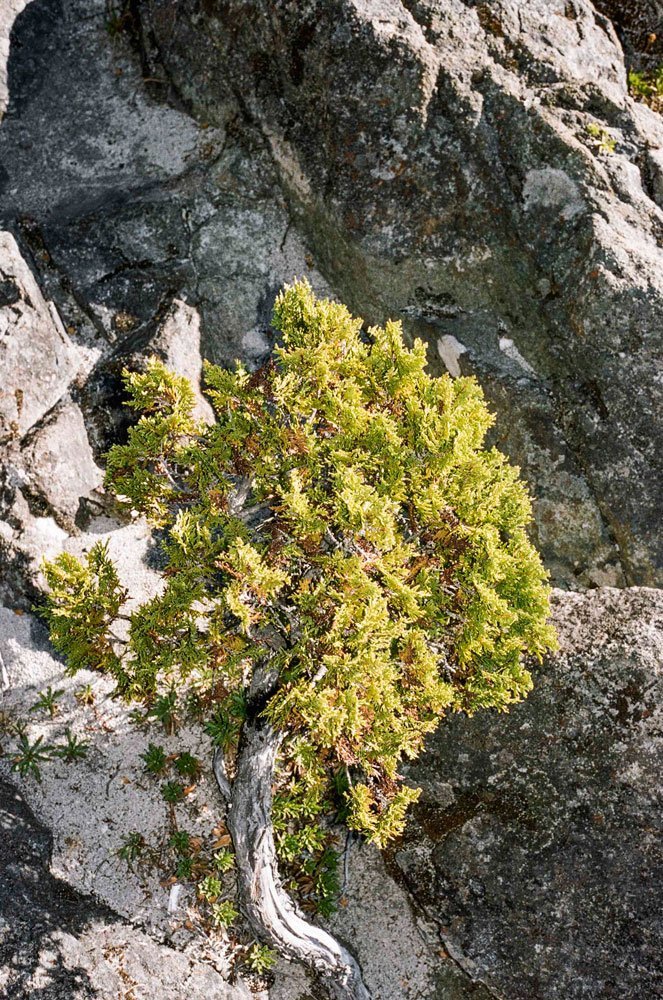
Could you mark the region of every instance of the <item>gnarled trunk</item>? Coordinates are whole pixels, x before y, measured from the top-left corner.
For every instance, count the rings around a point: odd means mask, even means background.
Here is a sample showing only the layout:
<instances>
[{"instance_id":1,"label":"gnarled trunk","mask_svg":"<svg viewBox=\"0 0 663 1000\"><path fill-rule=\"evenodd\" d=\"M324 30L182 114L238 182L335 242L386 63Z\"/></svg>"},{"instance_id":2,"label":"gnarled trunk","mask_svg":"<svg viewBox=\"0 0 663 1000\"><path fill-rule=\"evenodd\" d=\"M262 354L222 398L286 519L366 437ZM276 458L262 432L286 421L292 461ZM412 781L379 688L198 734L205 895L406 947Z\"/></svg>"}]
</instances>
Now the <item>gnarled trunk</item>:
<instances>
[{"instance_id":1,"label":"gnarled trunk","mask_svg":"<svg viewBox=\"0 0 663 1000\"><path fill-rule=\"evenodd\" d=\"M271 820L272 786L276 756L281 736L263 720L255 718L245 723L238 752L237 772L231 787L225 775L220 754L215 755L214 772L222 794L230 800L228 825L235 849L241 907L257 935L275 946L280 952L313 968L322 976L331 995L338 1000L370 1000L370 995L362 980L360 969L353 956L328 933L304 919L282 887L279 879Z\"/></svg>"}]
</instances>

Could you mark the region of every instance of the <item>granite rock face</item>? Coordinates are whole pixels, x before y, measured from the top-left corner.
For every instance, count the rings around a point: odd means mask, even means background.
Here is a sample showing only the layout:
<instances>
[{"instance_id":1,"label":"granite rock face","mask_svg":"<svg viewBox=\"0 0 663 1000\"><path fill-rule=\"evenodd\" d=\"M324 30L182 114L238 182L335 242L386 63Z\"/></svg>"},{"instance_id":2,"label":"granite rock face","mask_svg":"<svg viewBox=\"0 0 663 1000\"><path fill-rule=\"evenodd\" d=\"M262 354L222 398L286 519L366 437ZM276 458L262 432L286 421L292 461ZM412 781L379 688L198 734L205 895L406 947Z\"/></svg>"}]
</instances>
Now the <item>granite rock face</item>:
<instances>
[{"instance_id":1,"label":"granite rock face","mask_svg":"<svg viewBox=\"0 0 663 1000\"><path fill-rule=\"evenodd\" d=\"M73 520L81 499L99 476L93 463L82 418L66 401L71 386L85 368L86 354L71 341L52 302L46 300L10 232L0 232L0 558L3 570L0 576L0 596L23 605L34 596L35 567L45 551L57 551L66 535L53 516L54 508Z\"/></svg>"},{"instance_id":2,"label":"granite rock face","mask_svg":"<svg viewBox=\"0 0 663 1000\"><path fill-rule=\"evenodd\" d=\"M163 71L152 73L133 45L136 22L125 4L107 4L105 0L32 0L14 22L8 68L10 100L0 134L0 218L16 235L76 339L90 343L106 356L149 338L175 298L184 299L202 315L204 354L217 360L260 359L270 348L268 324L274 294L295 273L309 272L305 248L289 220L287 206L260 132L218 105L218 125L195 122L169 88Z\"/></svg>"},{"instance_id":3,"label":"granite rock face","mask_svg":"<svg viewBox=\"0 0 663 1000\"><path fill-rule=\"evenodd\" d=\"M562 650L536 671L534 693L507 715L485 714L447 719L407 776L424 790L401 841L383 857L372 847L350 842L343 870L345 902L333 919L332 930L355 949L375 1000L569 1000L655 996L663 983L660 883L661 657L663 599L659 591L639 587L622 591L606 588L582 594L556 591L553 612ZM0 658L4 666L2 711L28 722L30 738L57 739L67 726L91 744L87 760L71 766L53 760L43 765L41 785L29 777L19 783L30 806L54 834L50 871L78 893L92 894L111 910L98 919L103 941L123 930L109 912L127 919L161 943L169 962L173 948L220 975L227 967L223 941L184 928L192 887L181 885L174 910L158 870L127 871L115 852L126 834L137 829L151 845L167 839L168 813L157 786L146 778L141 757L150 739L204 758L208 747L201 733L187 727L171 738L128 724L124 708L109 697L110 681L92 674L70 679L49 651L42 625L0 608ZM192 801L177 806L178 825L204 838L224 812L211 777L201 782ZM147 593L157 581L145 565L149 550L113 533L109 538L124 581ZM295 969L281 965L269 1000L303 1000L316 995L315 986ZM41 718L28 710L46 684L64 692L56 719ZM94 937L84 936L76 951L85 969L93 968L99 951ZM74 699L74 688L89 681L97 697L93 709L83 709ZM0 775L17 782L3 760ZM184 988L172 996L187 1000Z\"/></svg>"},{"instance_id":4,"label":"granite rock face","mask_svg":"<svg viewBox=\"0 0 663 1000\"><path fill-rule=\"evenodd\" d=\"M536 533L555 582L567 587L656 582L658 574L655 431L660 408L654 373L663 325L660 250L663 131L659 116L628 98L623 55L611 21L585 1L471 3L277 3L151 0L107 7L103 0L32 0L15 20L7 77L11 94L0 136L0 220L14 233L74 341L97 353L96 369L82 391L102 449L123 423L117 413L118 371L135 352L148 346L176 298L199 314L201 352L215 361L258 363L272 346L268 317L277 287L297 274L307 274L318 291L334 291L371 322L394 316L429 342L432 365L478 374L498 417L493 439L521 465L535 495Z\"/></svg>"},{"instance_id":5,"label":"granite rock face","mask_svg":"<svg viewBox=\"0 0 663 1000\"><path fill-rule=\"evenodd\" d=\"M561 653L535 672L535 690L506 716L489 714L449 719L431 740L426 754L407 773L425 789L402 844L392 853L390 871L400 875L427 916L435 921L448 952L474 977L508 1000L574 1000L582 998L633 1000L658 995L663 987L663 922L661 918L661 780L663 599L659 590L602 590L581 594L556 594L554 619L559 635Z\"/></svg>"},{"instance_id":6,"label":"granite rock face","mask_svg":"<svg viewBox=\"0 0 663 1000\"><path fill-rule=\"evenodd\" d=\"M236 0L149 0L140 7L156 48L148 51L200 117L212 121L234 101L238 114L257 124L272 153L293 219L306 237L317 265L339 295L371 322L398 316L446 362L451 349L460 370L478 373L498 414L496 439L523 467L537 498L539 542L557 579L568 583L651 583L657 579L659 506L652 429L661 416L655 369L663 328L663 215L650 174L663 140L660 118L628 97L623 56L612 23L586 0L552 0L438 3L433 0L265 4Z\"/></svg>"},{"instance_id":7,"label":"granite rock face","mask_svg":"<svg viewBox=\"0 0 663 1000\"><path fill-rule=\"evenodd\" d=\"M660 30L663 23L663 3L659 0L638 0L638 2L625 4L620 0L596 0L595 8L611 19L623 48L629 68L637 70L656 70L663 60L663 38Z\"/></svg>"},{"instance_id":8,"label":"granite rock face","mask_svg":"<svg viewBox=\"0 0 663 1000\"><path fill-rule=\"evenodd\" d=\"M22 457L26 472L25 490L40 498L45 507L67 525L74 525L82 502L94 491L102 486L102 470L95 464L81 411L71 400L65 400L54 412L38 433L32 435L24 447Z\"/></svg>"},{"instance_id":9,"label":"granite rock face","mask_svg":"<svg viewBox=\"0 0 663 1000\"><path fill-rule=\"evenodd\" d=\"M77 771L57 760L43 767L42 782L20 780L0 758L0 992L22 998L247 996L243 982L229 987L223 945L182 933L157 873L131 881L115 854L121 837L144 822L149 836L166 836L165 804L145 778L140 756L150 735L132 726L103 679L90 676L98 701L90 717L29 610L40 592L39 561L64 549L77 554L104 538L135 598L156 588L155 548L143 523L121 523L100 486L104 450L126 432L120 372L155 353L200 385L201 359L258 365L274 345L268 319L276 290L295 275L307 275L317 292L336 294L372 323L395 317L428 342L433 369L477 374L497 414L493 439L520 463L535 495L536 535L554 582L572 590L554 598L562 653L538 670L534 694L508 715L449 719L409 775L425 789L402 842L386 856L352 842L344 869L346 903L332 929L355 948L376 1000L568 1000L654 996L663 988L656 906L660 722L655 700L661 619L660 592L606 587L657 582L657 360L663 328L663 129L659 115L628 98L622 40L631 65L649 67L657 57L659 0L643 0L635 12L609 0L506 0L277 2L268 6L252 0L10 0L0 7L0 339L0 601L0 709L27 722L32 738L68 726L91 743L90 760ZM280 964L269 1000L317 1000L320 990L302 971ZM186 823L212 825L220 806L211 780L202 783ZM52 724L29 710L46 684L64 689L62 714ZM181 736L203 757L206 739L192 730ZM21 784L22 801L4 781Z\"/></svg>"},{"instance_id":10,"label":"granite rock face","mask_svg":"<svg viewBox=\"0 0 663 1000\"><path fill-rule=\"evenodd\" d=\"M3 376L0 392L0 443L21 437L52 409L76 374L79 362L76 349L63 327L60 318L52 305L46 302L29 268L21 256L13 236L6 232L0 234L0 366Z\"/></svg>"},{"instance_id":11,"label":"granite rock face","mask_svg":"<svg viewBox=\"0 0 663 1000\"><path fill-rule=\"evenodd\" d=\"M157 942L119 917L92 897L78 893L66 883L53 877L49 869L51 844L50 834L31 812L15 789L0 779L0 985L1 994L8 1000L117 1000L121 997L149 1000L158 997L167 1000L206 1000L213 995L218 1000L247 1000L252 994L242 985L232 987L212 968Z\"/></svg>"}]
</instances>

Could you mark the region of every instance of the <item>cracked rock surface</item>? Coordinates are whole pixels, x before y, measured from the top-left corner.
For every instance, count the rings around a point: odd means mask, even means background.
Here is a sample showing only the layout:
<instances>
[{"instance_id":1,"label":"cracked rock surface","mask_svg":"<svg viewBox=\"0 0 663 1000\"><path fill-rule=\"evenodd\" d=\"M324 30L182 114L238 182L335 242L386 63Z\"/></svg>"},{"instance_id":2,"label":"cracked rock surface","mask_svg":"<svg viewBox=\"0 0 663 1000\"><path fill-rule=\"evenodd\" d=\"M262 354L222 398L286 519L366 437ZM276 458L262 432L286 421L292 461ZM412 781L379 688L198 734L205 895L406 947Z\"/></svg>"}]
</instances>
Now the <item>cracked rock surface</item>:
<instances>
[{"instance_id":1,"label":"cracked rock surface","mask_svg":"<svg viewBox=\"0 0 663 1000\"><path fill-rule=\"evenodd\" d=\"M535 690L504 718L489 714L449 719L428 743L428 750L407 774L425 789L402 842L392 853L390 871L400 875L418 903L434 921L450 954L475 978L489 984L499 996L522 1000L573 1000L590 997L630 1000L657 995L663 987L660 888L663 870L661 851L661 737L663 733L663 678L660 665L663 640L663 597L658 589L634 588L623 591L607 588L583 594L555 594L555 618L561 653L535 672Z\"/></svg>"},{"instance_id":2,"label":"cracked rock surface","mask_svg":"<svg viewBox=\"0 0 663 1000\"><path fill-rule=\"evenodd\" d=\"M651 432L662 412L657 376L663 325L663 214L655 180L663 141L661 117L628 96L623 55L612 22L586 0L494 0L488 3L428 0L265 4L243 0L148 0L141 8L155 45L146 55L164 67L200 120L220 121L218 108L232 105L258 128L269 145L292 217L305 235L316 263L339 295L372 323L397 316L447 364L451 346L460 371L478 374L498 415L496 439L522 467L536 495L538 540L556 580L566 586L657 582L660 578L660 467ZM651 32L660 28L652 10Z\"/></svg>"},{"instance_id":3,"label":"cracked rock surface","mask_svg":"<svg viewBox=\"0 0 663 1000\"><path fill-rule=\"evenodd\" d=\"M0 977L0 989L7 1000L31 997L41 1000L118 1000L121 996L138 1000L180 1000L185 997L195 1000L248 1000L251 994L242 986L231 987L215 969L157 942L90 896L75 891L65 882L54 877L49 869L51 845L49 833L31 812L15 788L0 779Z\"/></svg>"},{"instance_id":4,"label":"cracked rock surface","mask_svg":"<svg viewBox=\"0 0 663 1000\"><path fill-rule=\"evenodd\" d=\"M129 872L116 855L123 836L138 828L156 844L168 835L166 805L146 778L140 757L152 735L133 726L102 677L67 678L31 609L40 594L39 560L65 550L79 554L103 538L136 600L158 587L158 552L143 523L120 521L102 488L103 452L127 431L119 373L155 352L199 387L202 359L258 365L274 346L269 320L275 292L295 275L307 275L317 292L339 296L371 323L394 317L427 342L433 370L478 375L497 417L492 439L521 465L535 498L535 534L554 582L561 653L537 670L535 693L508 715L448 719L409 774L425 791L401 842L385 855L352 842L344 867L346 902L333 919L333 931L356 950L375 1000L638 1000L663 992L662 939L655 900L662 873L656 843L660 811L660 591L660 499L658 369L663 331L663 129L660 116L628 97L624 52L633 67L654 66L662 37L660 3L571 0L405 0L258 3L251 0L5 0L0 6L0 279L0 711L28 721L30 736L61 737L66 725L91 744L89 758L78 765L44 763L41 783L11 773L7 757L0 760L0 991L12 999L248 997L257 983L230 982L223 936L208 940L184 927L192 889L183 885L174 903L156 871ZM281 962L265 1000L319 1000L320 988L302 971ZM180 810L202 835L224 814L210 776ZM61 713L50 722L29 709L48 684L63 690ZM186 728L173 740L205 759L208 744L200 732ZM88 680L96 692L94 709L82 708L73 691ZM198 413L211 415L201 393Z\"/></svg>"},{"instance_id":5,"label":"cracked rock surface","mask_svg":"<svg viewBox=\"0 0 663 1000\"><path fill-rule=\"evenodd\" d=\"M582 594L556 591L553 612L562 650L536 671L534 693L505 717L490 713L446 721L407 776L424 789L401 841L383 857L373 848L351 844L346 867L345 905L334 916L331 929L354 947L375 1000L488 1000L489 996L524 1000L583 1000L588 997L634 1000L657 993L663 983L659 889L662 874L660 848L661 690L660 655L663 627L663 601L659 590L605 588ZM110 682L90 674L68 679L50 652L42 626L30 617L0 608L0 653L5 670L3 711L29 721L29 734L53 741L68 726L91 744L87 759L75 766L53 761L43 764L41 784L29 778L19 783L31 808L53 831L52 873L79 893L93 893L110 911L219 975L228 970L223 938L188 931L185 924L192 888L182 885L175 908L158 872L142 866L129 873L116 852L126 834L138 829L152 846L168 840L168 812L156 786L146 776L140 757L155 734L130 724L121 705L109 699ZM224 814L210 774L177 810L180 824L203 838ZM282 965L269 1000L304 1000L314 988L299 971ZM28 711L46 684L64 692L56 719L37 718ZM169 751L185 747L204 760L208 746L199 732L185 728L174 737L157 737ZM73 697L74 689L86 681L94 685L95 708L83 710ZM131 578L138 551L120 567L123 579L140 592L141 579ZM0 776L17 780L0 760ZM116 538L116 556L128 543Z\"/></svg>"}]
</instances>

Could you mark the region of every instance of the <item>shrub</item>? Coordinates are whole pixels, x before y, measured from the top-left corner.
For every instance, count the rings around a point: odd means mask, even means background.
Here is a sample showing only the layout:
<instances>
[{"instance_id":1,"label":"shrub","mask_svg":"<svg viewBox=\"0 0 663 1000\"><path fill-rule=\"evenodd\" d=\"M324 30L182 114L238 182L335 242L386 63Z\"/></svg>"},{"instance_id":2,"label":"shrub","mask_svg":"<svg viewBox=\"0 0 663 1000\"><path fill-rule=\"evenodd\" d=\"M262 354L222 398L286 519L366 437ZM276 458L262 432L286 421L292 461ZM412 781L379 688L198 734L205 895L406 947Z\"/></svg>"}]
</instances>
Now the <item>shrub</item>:
<instances>
[{"instance_id":1,"label":"shrub","mask_svg":"<svg viewBox=\"0 0 663 1000\"><path fill-rule=\"evenodd\" d=\"M207 427L192 417L195 396L189 383L152 358L143 373L125 372L130 407L141 415L124 443L108 454L106 484L127 512L138 511L164 532L165 589L130 613L128 641L120 646L109 630L125 597L104 545L95 545L83 564L64 554L45 567L50 590L46 611L54 644L73 665L108 669L122 694L158 706L151 711L172 729L177 697L188 687L208 709L208 730L222 753L248 753L247 733L262 725L277 735L275 828L285 863L307 865L330 852L325 819L331 812L381 847L398 834L418 791L402 782L400 766L420 753L426 737L449 711L506 710L530 691L531 677L523 658L540 656L553 645L544 570L526 534L531 515L529 496L517 470L496 450L483 447L492 420L475 379L429 376L423 342L406 347L398 322L362 333L362 322L337 303L316 299L306 282L287 287L276 300L273 323L283 338L269 363L254 373L206 365L207 390L217 421Z\"/></svg>"},{"instance_id":2,"label":"shrub","mask_svg":"<svg viewBox=\"0 0 663 1000\"><path fill-rule=\"evenodd\" d=\"M640 71L632 70L628 72L628 81L629 91L634 98L647 104L657 111L663 111L663 64L652 69Z\"/></svg>"}]
</instances>

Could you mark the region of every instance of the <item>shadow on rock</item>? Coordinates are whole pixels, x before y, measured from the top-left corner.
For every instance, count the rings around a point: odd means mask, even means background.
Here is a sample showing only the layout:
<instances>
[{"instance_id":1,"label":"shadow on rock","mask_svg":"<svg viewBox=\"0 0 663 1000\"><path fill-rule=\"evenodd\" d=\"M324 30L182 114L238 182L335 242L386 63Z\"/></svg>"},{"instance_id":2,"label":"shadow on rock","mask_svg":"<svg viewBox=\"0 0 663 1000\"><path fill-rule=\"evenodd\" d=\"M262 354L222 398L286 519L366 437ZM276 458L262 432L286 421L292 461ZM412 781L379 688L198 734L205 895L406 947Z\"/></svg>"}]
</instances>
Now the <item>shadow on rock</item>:
<instances>
[{"instance_id":1,"label":"shadow on rock","mask_svg":"<svg viewBox=\"0 0 663 1000\"><path fill-rule=\"evenodd\" d=\"M50 834L35 818L16 789L0 779L0 968L0 985L7 1000L68 999L94 997L98 995L86 970L80 966L68 964L62 952L62 934L79 936L96 922L113 923L118 920L110 911L52 876L49 869L52 842Z\"/></svg>"}]
</instances>

